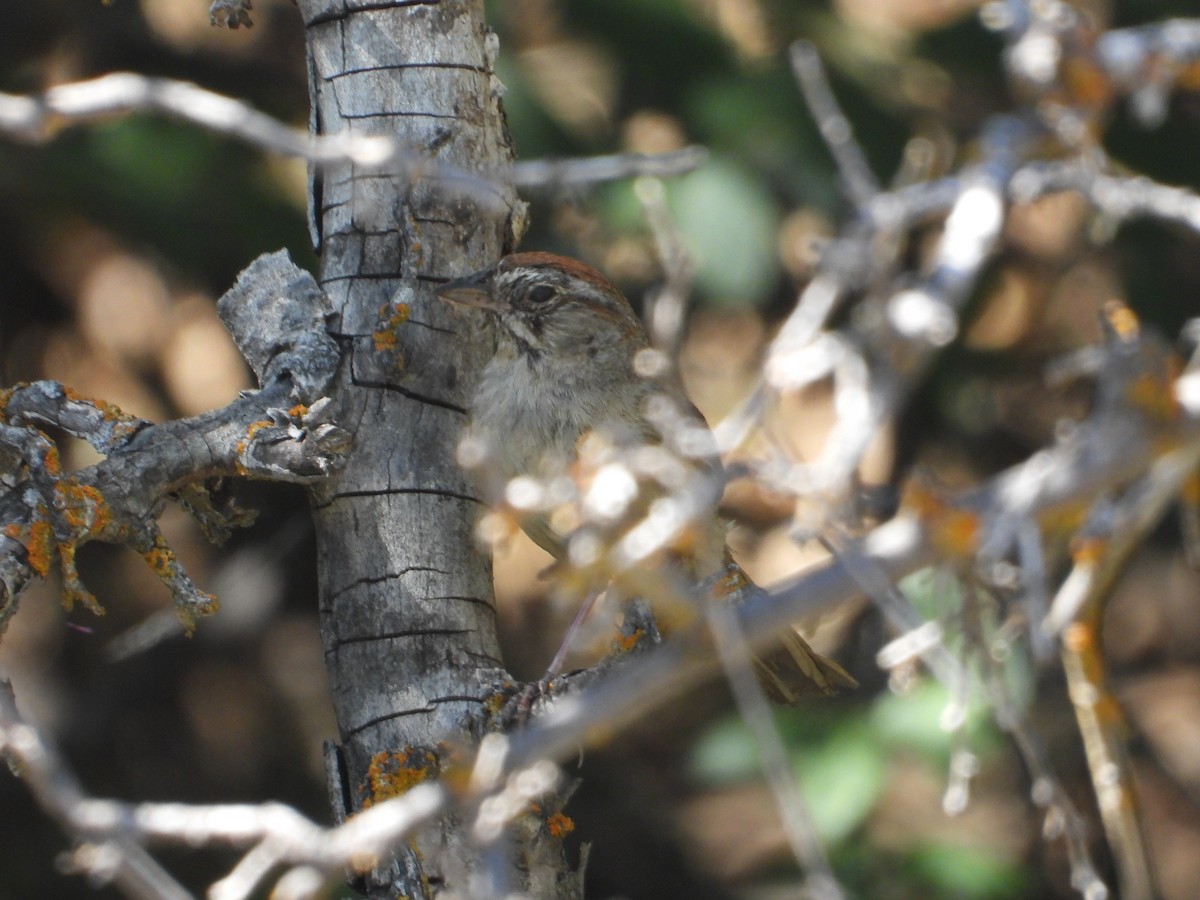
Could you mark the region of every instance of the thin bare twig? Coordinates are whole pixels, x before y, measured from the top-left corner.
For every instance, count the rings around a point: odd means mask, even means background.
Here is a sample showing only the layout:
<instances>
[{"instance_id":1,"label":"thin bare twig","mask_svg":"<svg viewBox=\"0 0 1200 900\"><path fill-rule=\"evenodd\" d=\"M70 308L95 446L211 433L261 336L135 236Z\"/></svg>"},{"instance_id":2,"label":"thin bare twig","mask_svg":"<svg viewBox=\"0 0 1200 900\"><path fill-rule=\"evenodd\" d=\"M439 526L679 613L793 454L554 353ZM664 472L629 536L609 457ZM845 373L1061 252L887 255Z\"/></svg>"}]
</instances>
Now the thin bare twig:
<instances>
[{"instance_id":1,"label":"thin bare twig","mask_svg":"<svg viewBox=\"0 0 1200 900\"><path fill-rule=\"evenodd\" d=\"M1020 710L993 655L986 651L979 656L985 672L985 685L995 722L1010 735L1028 770L1032 784L1030 795L1033 803L1045 813L1043 832L1047 839L1064 838L1071 873L1071 884L1087 900L1106 900L1111 893L1099 875L1089 849L1088 830L1085 820L1059 780L1042 742Z\"/></svg>"},{"instance_id":2,"label":"thin bare twig","mask_svg":"<svg viewBox=\"0 0 1200 900\"><path fill-rule=\"evenodd\" d=\"M282 804L193 806L173 803L132 804L88 797L53 747L19 716L10 690L4 682L0 686L0 749L14 764L44 810L52 814L80 848L108 848L104 853L93 849L74 854L75 863L88 867L89 873L115 882L132 897L183 899L191 896L150 858L141 844L163 841L193 847L219 845L249 850L230 874L215 885L213 895L228 900L249 896L272 870L282 865L309 865L331 874L346 868L367 871L409 833L446 804L446 790L433 782L419 785L399 798L381 802L334 829L324 829Z\"/></svg>"},{"instance_id":3,"label":"thin bare twig","mask_svg":"<svg viewBox=\"0 0 1200 900\"><path fill-rule=\"evenodd\" d=\"M934 674L945 686L952 696L961 695L968 680L967 672L943 644L941 628L930 629L931 622L925 620L889 577L852 541L842 534L831 533L822 538L822 543L850 574L860 590L868 596L891 626L903 636L926 635L911 644L914 654L921 657Z\"/></svg>"},{"instance_id":4,"label":"thin bare twig","mask_svg":"<svg viewBox=\"0 0 1200 900\"><path fill-rule=\"evenodd\" d=\"M664 178L685 174L701 166L708 158L708 150L699 146L690 146L680 150L659 154L626 153L574 159L550 160L533 160L515 164L511 171L511 181L517 188L536 189L569 188L610 181L641 177ZM492 176L497 180L504 181L506 173L500 172Z\"/></svg>"},{"instance_id":5,"label":"thin bare twig","mask_svg":"<svg viewBox=\"0 0 1200 900\"><path fill-rule=\"evenodd\" d=\"M854 138L852 126L842 111L830 87L818 52L810 42L801 40L792 44L790 54L792 69L811 113L837 165L845 190L856 207L865 207L879 191L879 184L867 161L861 146Z\"/></svg>"},{"instance_id":6,"label":"thin bare twig","mask_svg":"<svg viewBox=\"0 0 1200 900\"><path fill-rule=\"evenodd\" d=\"M650 228L666 280L653 294L648 311L648 327L653 345L673 362L682 341L687 305L695 272L695 266L685 246L683 237L667 205L665 188L659 179L642 178L635 182L634 190Z\"/></svg>"},{"instance_id":7,"label":"thin bare twig","mask_svg":"<svg viewBox=\"0 0 1200 900\"><path fill-rule=\"evenodd\" d=\"M793 855L804 871L806 895L817 900L840 900L846 896L834 873L800 786L797 782L765 694L753 671L749 647L733 606L720 602L709 602L706 607L710 631L740 714L754 738L759 755L761 771L773 798Z\"/></svg>"},{"instance_id":8,"label":"thin bare twig","mask_svg":"<svg viewBox=\"0 0 1200 900\"><path fill-rule=\"evenodd\" d=\"M120 818L114 820L112 828L102 835L91 834L76 827L76 818L86 797L82 787L57 754L42 738L36 730L21 721L10 684L0 681L0 751L20 773L42 808L60 823L69 836L75 840L76 850L72 857L74 864L102 883L113 883L131 897L144 899L187 900L192 896L138 845Z\"/></svg>"},{"instance_id":9,"label":"thin bare twig","mask_svg":"<svg viewBox=\"0 0 1200 900\"><path fill-rule=\"evenodd\" d=\"M495 184L511 183L524 188L579 186L639 176L667 177L684 173L702 164L707 155L703 148L691 147L668 154L620 154L581 159L529 161L497 172L478 173L436 162L390 136L355 133L316 135L291 127L245 103L186 82L127 73L113 73L90 80L55 86L36 96L0 94L0 135L33 143L49 140L65 127L137 113L165 114L272 152L298 157L318 165L348 163L381 171L391 171L409 178L439 179L447 188L493 199Z\"/></svg>"}]
</instances>

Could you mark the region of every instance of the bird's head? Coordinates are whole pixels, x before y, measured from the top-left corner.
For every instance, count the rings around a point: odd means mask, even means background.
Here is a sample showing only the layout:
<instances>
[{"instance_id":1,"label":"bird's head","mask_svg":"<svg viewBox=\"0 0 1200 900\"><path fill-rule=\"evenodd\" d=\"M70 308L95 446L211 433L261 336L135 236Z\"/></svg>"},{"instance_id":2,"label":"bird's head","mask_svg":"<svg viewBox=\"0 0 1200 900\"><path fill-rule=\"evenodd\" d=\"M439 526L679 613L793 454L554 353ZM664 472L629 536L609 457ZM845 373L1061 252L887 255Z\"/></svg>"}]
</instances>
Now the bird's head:
<instances>
[{"instance_id":1,"label":"bird's head","mask_svg":"<svg viewBox=\"0 0 1200 900\"><path fill-rule=\"evenodd\" d=\"M456 307L483 310L497 318L501 342L534 361L549 358L559 361L584 359L621 350L627 355L646 345L645 333L638 318L620 291L601 273L582 262L549 253L533 252L508 255L488 269L445 283L436 294Z\"/></svg>"}]
</instances>

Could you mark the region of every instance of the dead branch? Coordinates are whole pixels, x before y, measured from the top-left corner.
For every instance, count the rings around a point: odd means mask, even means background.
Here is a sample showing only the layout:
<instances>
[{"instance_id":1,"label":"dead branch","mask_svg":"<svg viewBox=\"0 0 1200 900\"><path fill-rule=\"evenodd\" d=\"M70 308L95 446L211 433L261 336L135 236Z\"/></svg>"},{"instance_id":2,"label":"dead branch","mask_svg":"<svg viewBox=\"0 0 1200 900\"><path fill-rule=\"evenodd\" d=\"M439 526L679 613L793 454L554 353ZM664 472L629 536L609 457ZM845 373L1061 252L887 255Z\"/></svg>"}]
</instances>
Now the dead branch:
<instances>
[{"instance_id":1,"label":"dead branch","mask_svg":"<svg viewBox=\"0 0 1200 900\"><path fill-rule=\"evenodd\" d=\"M88 400L52 381L14 387L3 396L3 477L0 510L6 551L0 561L0 624L14 613L18 594L34 575L45 576L56 560L63 577L65 602L82 602L98 613L100 606L78 577L74 561L76 548L92 540L126 544L142 555L171 591L178 613L187 626L215 609L215 598L199 589L187 575L154 522L166 502L174 497L198 515L211 537L246 519L240 511L219 512L211 504L201 483L206 479L238 476L304 482L325 477L350 447L348 435L331 422L332 409L322 395L341 354L326 332L327 303L314 280L281 252L262 257L246 269L221 301L221 313L260 380L261 390L247 393L224 408L187 419L155 424L127 416L109 405ZM64 473L47 429L58 429L87 441L107 458L72 474Z\"/></svg>"}]
</instances>

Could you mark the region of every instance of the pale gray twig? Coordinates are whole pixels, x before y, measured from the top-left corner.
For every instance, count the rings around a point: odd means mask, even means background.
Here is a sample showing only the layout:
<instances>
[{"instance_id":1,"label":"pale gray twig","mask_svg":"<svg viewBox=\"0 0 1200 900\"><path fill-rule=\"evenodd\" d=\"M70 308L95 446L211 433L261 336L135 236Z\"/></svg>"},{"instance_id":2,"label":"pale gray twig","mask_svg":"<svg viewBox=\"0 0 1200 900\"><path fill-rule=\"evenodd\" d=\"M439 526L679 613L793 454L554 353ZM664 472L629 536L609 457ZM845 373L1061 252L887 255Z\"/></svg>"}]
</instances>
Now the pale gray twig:
<instances>
[{"instance_id":1,"label":"pale gray twig","mask_svg":"<svg viewBox=\"0 0 1200 900\"><path fill-rule=\"evenodd\" d=\"M741 717L751 732L758 752L761 772L773 798L792 853L804 873L806 895L816 900L841 900L846 896L834 873L800 786L797 782L766 696L754 673L749 649L734 607L718 601L706 603L709 628Z\"/></svg>"},{"instance_id":2,"label":"pale gray twig","mask_svg":"<svg viewBox=\"0 0 1200 900\"><path fill-rule=\"evenodd\" d=\"M1122 176L1096 170L1094 166L1072 160L1028 163L1019 170L1010 183L1010 193L1014 202L1026 203L1046 194L1062 191L1076 191L1094 208L1119 222L1143 218L1151 218L1183 226L1194 232L1200 232L1200 194L1187 188L1162 184L1143 176Z\"/></svg>"},{"instance_id":3,"label":"pale gray twig","mask_svg":"<svg viewBox=\"0 0 1200 900\"><path fill-rule=\"evenodd\" d=\"M845 568L860 590L870 598L893 629L902 635L928 635L928 639L919 639L912 642L913 650L945 686L952 696L961 697L968 682L968 674L962 665L948 650L942 640L941 628L930 629L931 622L925 620L905 595L856 543L837 529L832 529L822 537L822 544Z\"/></svg>"},{"instance_id":4,"label":"pale gray twig","mask_svg":"<svg viewBox=\"0 0 1200 900\"><path fill-rule=\"evenodd\" d=\"M113 819L112 827L101 833L91 832L79 824L80 809L87 800L83 788L55 751L36 730L21 720L9 682L0 681L0 756L6 757L29 787L41 808L58 821L75 843L75 851L71 857L73 864L102 883L112 883L131 897L143 900L188 900L192 895L144 851L121 816Z\"/></svg>"},{"instance_id":5,"label":"pale gray twig","mask_svg":"<svg viewBox=\"0 0 1200 900\"><path fill-rule=\"evenodd\" d=\"M55 86L34 97L0 93L0 134L21 141L42 142L51 139L64 127L138 113L168 115L275 153L302 158L317 165L346 163L414 178L438 179L448 187L487 198L494 196L493 185L510 183L522 188L553 188L579 186L639 176L665 177L682 174L701 165L708 154L702 147L690 147L667 154L617 154L580 159L534 160L493 172L474 172L437 162L388 135L349 133L315 135L289 126L241 101L186 82L131 73L111 73L94 79Z\"/></svg>"},{"instance_id":6,"label":"pale gray twig","mask_svg":"<svg viewBox=\"0 0 1200 900\"><path fill-rule=\"evenodd\" d=\"M266 476L279 481L311 482L340 467L351 444L350 436L331 421L332 403L322 395L339 361L341 353L326 330L327 299L310 274L297 268L283 251L262 256L246 269L217 306L263 387L259 391L247 392L224 407L188 419L152 424L124 415L108 405L82 398L55 382L41 381L16 387L4 397L3 414L7 422L0 430L0 516L8 525L5 536L18 545L0 568L0 623L11 614L18 593L34 573L44 576L57 560L64 582L64 598L95 607L95 601L78 577L74 561L77 546L96 540L127 544L137 551L170 589L180 618L188 625L215 608L214 599L193 583L165 542L155 520L169 496L177 497L213 538L246 521L245 514L217 511L199 483L216 475ZM107 454L106 458L67 476L43 430L54 428L85 439Z\"/></svg>"},{"instance_id":7,"label":"pale gray twig","mask_svg":"<svg viewBox=\"0 0 1200 900\"><path fill-rule=\"evenodd\" d=\"M879 184L867 161L862 148L854 138L852 126L842 111L830 87L819 54L811 42L800 40L792 44L790 52L791 66L809 109L834 159L849 198L858 209L866 206L879 191Z\"/></svg>"},{"instance_id":8,"label":"pale gray twig","mask_svg":"<svg viewBox=\"0 0 1200 900\"><path fill-rule=\"evenodd\" d=\"M105 120L135 113L164 114L281 154L301 157L315 163L347 162L367 166L381 166L393 158L398 149L395 142L387 137L355 134L313 136L252 108L248 103L181 81L118 71L89 80L54 86L35 96L0 94L0 134L23 141L42 142L54 137L63 127Z\"/></svg>"},{"instance_id":9,"label":"pale gray twig","mask_svg":"<svg viewBox=\"0 0 1200 900\"><path fill-rule=\"evenodd\" d=\"M1179 73L1200 58L1200 19L1171 19L1163 22L1104 32L1095 43L1095 57L1117 89L1130 95L1134 114L1147 126L1156 126L1165 119L1168 108L1168 97Z\"/></svg>"},{"instance_id":10,"label":"pale gray twig","mask_svg":"<svg viewBox=\"0 0 1200 900\"><path fill-rule=\"evenodd\" d=\"M1154 462L1145 476L1118 499L1103 499L1094 506L1087 522L1078 534L1080 541L1102 541L1103 551L1095 559L1091 553L1082 553L1056 595L1040 627L1046 635L1058 635L1076 619L1085 602L1099 595L1111 582L1130 553L1161 520L1181 492L1184 481L1193 474L1200 459L1200 454L1191 448L1183 448Z\"/></svg>"},{"instance_id":11,"label":"pale gray twig","mask_svg":"<svg viewBox=\"0 0 1200 900\"><path fill-rule=\"evenodd\" d=\"M1099 874L1091 855L1086 821L1062 785L1043 745L1012 697L1003 676L986 653L983 658L987 673L986 682L990 703L996 723L1011 736L1029 772L1032 784L1030 795L1034 804L1044 811L1043 833L1047 839L1063 838L1071 873L1071 885L1087 900L1106 900L1111 893Z\"/></svg>"},{"instance_id":12,"label":"pale gray twig","mask_svg":"<svg viewBox=\"0 0 1200 900\"><path fill-rule=\"evenodd\" d=\"M444 788L431 782L418 785L401 797L379 803L336 828L324 829L289 807L280 804L195 806L175 803L134 804L88 797L56 752L35 729L20 719L8 684L0 682L0 751L13 762L45 811L53 815L78 846L73 860L120 886L130 897L181 900L192 896L149 857L142 844L162 841L190 847L225 846L248 850L228 876L214 884L210 897L237 900L255 892L274 868L303 864L332 874L346 868L364 871L389 853L406 835L441 809L448 799Z\"/></svg>"},{"instance_id":13,"label":"pale gray twig","mask_svg":"<svg viewBox=\"0 0 1200 900\"><path fill-rule=\"evenodd\" d=\"M671 360L676 357L682 338L686 316L686 309L695 272L695 266L687 250L681 233L667 205L665 188L659 179L641 178L634 183L634 190L650 228L665 277L664 283L651 295L648 311L648 328L653 345Z\"/></svg>"},{"instance_id":14,"label":"pale gray twig","mask_svg":"<svg viewBox=\"0 0 1200 900\"><path fill-rule=\"evenodd\" d=\"M1004 507L1014 485L1043 479L1039 490L1029 492L1022 513L1035 518L1092 499L1111 486L1124 484L1156 459L1165 440L1185 452L1200 455L1200 403L1198 399L1186 418L1167 426L1170 434L1154 434L1147 428L1131 431L1128 423L1110 417L1098 423L1088 442L1109 452L1080 453L1074 443L1043 452L1057 458L1050 464L1038 457L1003 473L982 486L945 500L946 509L986 518L991 510ZM868 571L887 585L933 563L973 557L978 547L972 543L950 546L936 539L941 522L911 514L902 515L868 533L857 544L858 571L854 573L842 559L815 567L769 591L757 592L738 604L737 611L748 641L758 647L796 621L842 605L865 593L857 577ZM566 697L527 730L514 735L507 765L519 767L539 758L565 758L592 735L610 734L676 697L689 686L711 674L715 662L679 638L634 661L579 696ZM1181 381L1176 390L1183 395L1192 389Z\"/></svg>"},{"instance_id":15,"label":"pale gray twig","mask_svg":"<svg viewBox=\"0 0 1200 900\"><path fill-rule=\"evenodd\" d=\"M566 188L639 177L662 178L685 174L701 166L708 158L708 151L702 146L690 146L680 150L657 154L628 153L562 160L545 159L516 163L509 174L502 171L490 177L501 182L509 180L518 188L533 189Z\"/></svg>"}]
</instances>

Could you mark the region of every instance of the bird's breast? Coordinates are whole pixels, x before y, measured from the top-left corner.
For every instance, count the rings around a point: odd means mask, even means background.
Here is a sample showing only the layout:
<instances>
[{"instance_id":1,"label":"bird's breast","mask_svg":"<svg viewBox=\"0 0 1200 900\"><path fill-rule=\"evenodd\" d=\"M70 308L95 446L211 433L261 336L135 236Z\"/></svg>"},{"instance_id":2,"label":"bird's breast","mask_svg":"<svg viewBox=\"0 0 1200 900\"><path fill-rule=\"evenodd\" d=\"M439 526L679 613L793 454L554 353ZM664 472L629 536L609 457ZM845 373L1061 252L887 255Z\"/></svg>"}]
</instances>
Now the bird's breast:
<instances>
[{"instance_id":1,"label":"bird's breast","mask_svg":"<svg viewBox=\"0 0 1200 900\"><path fill-rule=\"evenodd\" d=\"M505 479L524 474L557 474L574 460L576 447L583 433L596 430L616 432L638 418L637 407L641 400L629 391L614 391L611 383L603 383L583 366L546 366L545 360L530 362L523 358L507 359L496 357L486 367L470 411L470 431L485 442Z\"/></svg>"}]
</instances>

